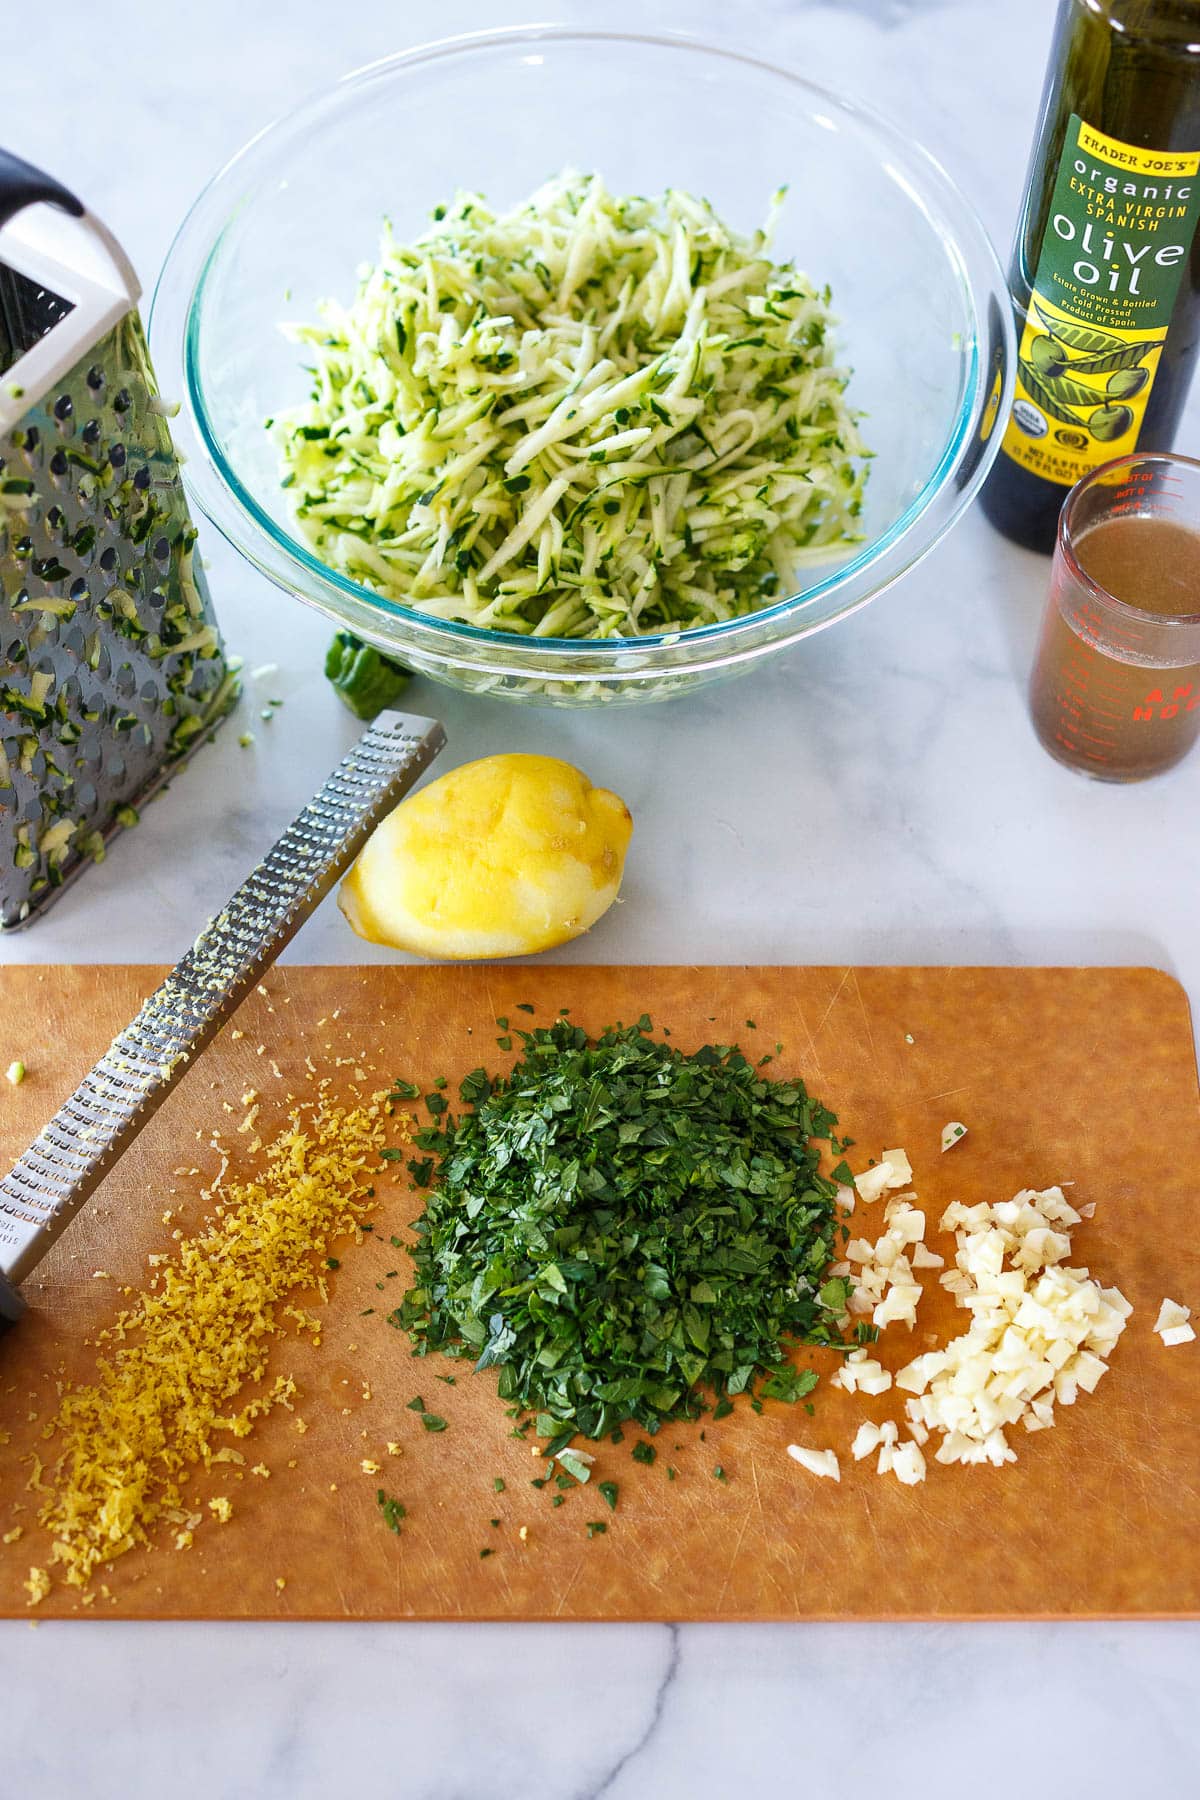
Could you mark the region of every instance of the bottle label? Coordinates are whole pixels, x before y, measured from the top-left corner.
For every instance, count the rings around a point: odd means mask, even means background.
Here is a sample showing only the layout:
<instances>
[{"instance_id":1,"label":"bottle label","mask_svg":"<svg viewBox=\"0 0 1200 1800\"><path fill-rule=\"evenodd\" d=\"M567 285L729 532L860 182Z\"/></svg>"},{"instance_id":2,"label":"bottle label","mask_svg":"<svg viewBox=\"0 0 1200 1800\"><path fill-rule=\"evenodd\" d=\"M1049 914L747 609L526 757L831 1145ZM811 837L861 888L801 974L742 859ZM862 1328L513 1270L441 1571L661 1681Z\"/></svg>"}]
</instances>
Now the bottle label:
<instances>
[{"instance_id":1,"label":"bottle label","mask_svg":"<svg viewBox=\"0 0 1200 1800\"><path fill-rule=\"evenodd\" d=\"M1200 154L1148 150L1108 137L1071 114L1019 349L1014 404L1002 447L1014 461L1041 478L1068 486L1101 463L1135 449L1200 212Z\"/></svg>"}]
</instances>

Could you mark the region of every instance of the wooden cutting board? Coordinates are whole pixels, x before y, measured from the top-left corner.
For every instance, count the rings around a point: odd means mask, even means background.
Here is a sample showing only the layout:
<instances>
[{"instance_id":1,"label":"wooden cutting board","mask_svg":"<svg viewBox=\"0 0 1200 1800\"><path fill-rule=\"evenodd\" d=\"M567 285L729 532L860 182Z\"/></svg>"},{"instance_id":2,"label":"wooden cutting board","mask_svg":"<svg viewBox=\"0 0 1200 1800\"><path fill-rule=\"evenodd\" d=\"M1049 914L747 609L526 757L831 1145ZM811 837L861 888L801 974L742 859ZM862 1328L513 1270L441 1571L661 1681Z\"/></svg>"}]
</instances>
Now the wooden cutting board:
<instances>
[{"instance_id":1,"label":"wooden cutting board","mask_svg":"<svg viewBox=\"0 0 1200 1800\"><path fill-rule=\"evenodd\" d=\"M383 1316L406 1282L407 1256L389 1246L419 1209L405 1178L381 1189L376 1234L342 1253L319 1349L290 1339L277 1345L272 1369L296 1375L307 1433L276 1411L243 1447L272 1471L268 1479L224 1468L195 1477L194 1501L223 1492L234 1502L231 1521L199 1527L192 1550L136 1550L112 1566L89 1616L174 1617L697 1619L1190 1615L1200 1614L1200 1342L1167 1351L1150 1329L1165 1293L1200 1309L1197 1184L1200 1173L1200 1102L1187 998L1165 974L1133 969L280 967L198 1064L28 1286L34 1310L0 1345L0 1536L23 1523L23 1538L0 1552L0 1612L25 1616L22 1580L49 1550L24 1483L59 1377L87 1378L89 1337L118 1309L117 1285L145 1282L148 1255L172 1249L166 1206L195 1225L216 1159L202 1144L249 1085L262 1092L264 1139L311 1058L343 1088L364 1073L455 1080L481 1061L502 1066L494 1019L532 1001L540 1023L564 1007L589 1030L648 1011L685 1047L735 1039L803 1075L857 1141L857 1167L886 1146L907 1146L932 1226L949 1200L993 1199L1063 1180L1096 1215L1077 1230L1072 1260L1122 1288L1136 1309L1104 1381L1044 1434L1013 1434L1020 1461L1003 1469L930 1467L926 1484L910 1491L848 1457L859 1418L900 1415L895 1393L872 1402L820 1386L814 1415L774 1402L757 1418L743 1400L722 1422L664 1428L652 1468L630 1460L639 1432L600 1447L593 1482L553 1509L529 1445L513 1438L491 1376L433 1358L417 1361ZM0 1155L15 1157L160 976L154 968L84 967L0 969L0 1066L21 1055L30 1073L20 1088L0 1083ZM931 1277L915 1335L891 1332L881 1354L893 1368L964 1321ZM789 1441L840 1450L842 1483L815 1480L785 1455ZM381 1481L408 1509L401 1536L386 1530L374 1497ZM406 1403L418 1392L450 1425L431 1436ZM940 1129L950 1118L966 1121L970 1136L942 1156ZM38 1616L78 1611L78 1595L57 1587ZM615 1515L594 1490L604 1478L620 1483ZM378 1456L383 1477L359 1467Z\"/></svg>"}]
</instances>

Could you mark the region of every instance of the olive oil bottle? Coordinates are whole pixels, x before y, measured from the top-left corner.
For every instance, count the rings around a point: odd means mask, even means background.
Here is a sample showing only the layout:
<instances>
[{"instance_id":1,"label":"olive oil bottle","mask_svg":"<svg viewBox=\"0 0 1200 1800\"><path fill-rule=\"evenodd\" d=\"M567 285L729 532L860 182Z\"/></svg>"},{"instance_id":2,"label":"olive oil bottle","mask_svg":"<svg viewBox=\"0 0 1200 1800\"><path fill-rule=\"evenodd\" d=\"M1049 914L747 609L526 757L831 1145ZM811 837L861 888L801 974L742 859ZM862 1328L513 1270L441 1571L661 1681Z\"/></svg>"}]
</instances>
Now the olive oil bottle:
<instances>
[{"instance_id":1,"label":"olive oil bottle","mask_svg":"<svg viewBox=\"0 0 1200 1800\"><path fill-rule=\"evenodd\" d=\"M983 511L1000 531L1029 548L1051 551L1061 502L1076 480L1104 461L1136 449L1169 449L1185 400L1200 341L1200 0L1060 0L1053 46L1009 276L1019 343L1014 408L997 460L982 496Z\"/></svg>"}]
</instances>

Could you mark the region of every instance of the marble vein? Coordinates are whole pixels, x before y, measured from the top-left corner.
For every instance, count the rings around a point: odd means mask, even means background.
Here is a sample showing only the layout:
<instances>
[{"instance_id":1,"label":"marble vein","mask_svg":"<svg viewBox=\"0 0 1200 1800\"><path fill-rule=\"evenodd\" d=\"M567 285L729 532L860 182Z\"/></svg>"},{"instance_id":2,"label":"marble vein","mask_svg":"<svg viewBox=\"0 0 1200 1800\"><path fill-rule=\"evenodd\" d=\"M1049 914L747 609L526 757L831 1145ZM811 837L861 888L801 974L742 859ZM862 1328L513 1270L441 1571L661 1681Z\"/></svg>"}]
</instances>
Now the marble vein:
<instances>
[{"instance_id":1,"label":"marble vein","mask_svg":"<svg viewBox=\"0 0 1200 1800\"><path fill-rule=\"evenodd\" d=\"M576 1800L598 1800L614 1792L627 1771L633 1769L658 1733L663 1720L664 1712L680 1667L682 1652L681 1627L673 1625L665 1628L669 1638L669 1653L665 1669L653 1695L650 1716L640 1736L612 1765L597 1783L579 1791ZM640 1782L631 1791L635 1793L647 1791Z\"/></svg>"}]
</instances>

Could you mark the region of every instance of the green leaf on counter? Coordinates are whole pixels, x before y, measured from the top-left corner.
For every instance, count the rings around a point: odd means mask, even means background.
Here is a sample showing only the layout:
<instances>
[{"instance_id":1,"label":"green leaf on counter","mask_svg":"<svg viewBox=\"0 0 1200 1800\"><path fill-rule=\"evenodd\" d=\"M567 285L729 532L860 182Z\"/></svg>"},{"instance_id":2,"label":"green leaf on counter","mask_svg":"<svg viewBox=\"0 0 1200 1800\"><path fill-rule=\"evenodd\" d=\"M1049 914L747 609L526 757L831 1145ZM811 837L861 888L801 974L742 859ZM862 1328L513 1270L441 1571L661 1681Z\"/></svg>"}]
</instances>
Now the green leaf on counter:
<instances>
[{"instance_id":1,"label":"green leaf on counter","mask_svg":"<svg viewBox=\"0 0 1200 1800\"><path fill-rule=\"evenodd\" d=\"M411 672L404 665L364 642L348 631L340 630L335 635L326 654L325 674L344 705L361 721L373 720L381 710L395 706L411 679Z\"/></svg>"}]
</instances>

